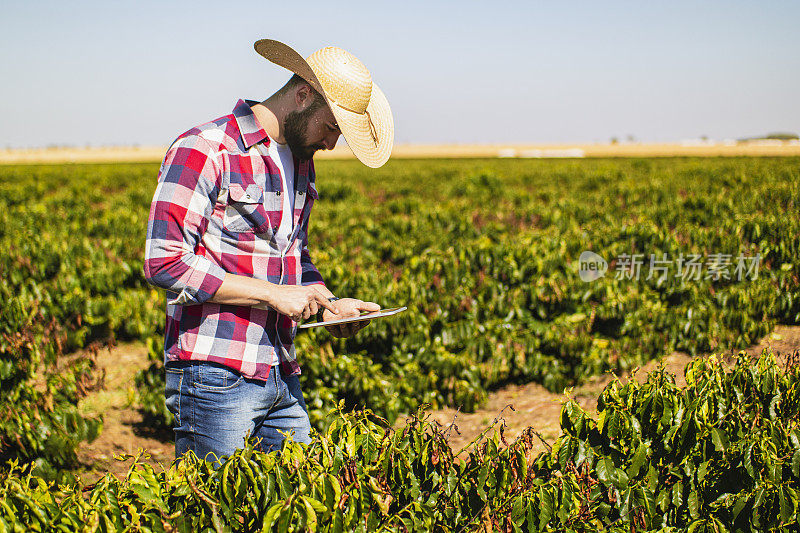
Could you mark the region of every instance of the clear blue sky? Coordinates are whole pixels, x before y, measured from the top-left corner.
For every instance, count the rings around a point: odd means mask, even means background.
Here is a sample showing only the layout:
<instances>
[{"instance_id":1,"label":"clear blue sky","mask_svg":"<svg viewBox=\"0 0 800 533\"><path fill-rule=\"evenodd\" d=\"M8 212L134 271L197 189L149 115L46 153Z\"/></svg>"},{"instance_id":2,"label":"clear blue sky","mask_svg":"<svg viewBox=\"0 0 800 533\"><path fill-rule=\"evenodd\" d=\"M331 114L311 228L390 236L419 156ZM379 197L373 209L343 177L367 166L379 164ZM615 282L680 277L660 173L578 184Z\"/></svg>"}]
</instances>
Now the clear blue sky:
<instances>
[{"instance_id":1,"label":"clear blue sky","mask_svg":"<svg viewBox=\"0 0 800 533\"><path fill-rule=\"evenodd\" d=\"M263 99L285 82L289 74L254 53L252 42L267 37L285 41L305 56L324 45L340 45L362 59L390 100L395 116L397 142L447 143L590 142L631 135L642 141L667 141L706 135L718 139L800 130L800 1L551 2L341 1L317 2L163 2L137 1L11 2L4 5L0 26L1 65L0 104L0 147L44 146L50 144L167 144L186 129L229 112L239 97Z\"/></svg>"}]
</instances>

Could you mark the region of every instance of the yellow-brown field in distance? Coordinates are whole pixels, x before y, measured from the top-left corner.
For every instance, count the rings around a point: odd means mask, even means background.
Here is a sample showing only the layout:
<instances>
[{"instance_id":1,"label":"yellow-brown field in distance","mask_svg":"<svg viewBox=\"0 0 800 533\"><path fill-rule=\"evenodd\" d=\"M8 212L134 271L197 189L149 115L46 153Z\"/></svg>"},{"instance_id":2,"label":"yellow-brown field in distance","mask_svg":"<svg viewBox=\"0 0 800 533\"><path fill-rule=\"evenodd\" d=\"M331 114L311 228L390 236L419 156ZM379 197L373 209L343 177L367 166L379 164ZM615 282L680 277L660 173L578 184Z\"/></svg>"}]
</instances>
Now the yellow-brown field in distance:
<instances>
[{"instance_id":1,"label":"yellow-brown field in distance","mask_svg":"<svg viewBox=\"0 0 800 533\"><path fill-rule=\"evenodd\" d=\"M392 158L483 158L506 157L531 158L628 157L717 156L800 156L800 141L754 141L737 143L680 143L556 144L503 144L471 145L467 144L431 145L398 144L393 148ZM6 149L0 150L0 164L51 163L130 162L158 162L162 160L167 146L118 147ZM315 157L319 159L345 159L354 157L346 145L340 145L331 151L319 151Z\"/></svg>"}]
</instances>

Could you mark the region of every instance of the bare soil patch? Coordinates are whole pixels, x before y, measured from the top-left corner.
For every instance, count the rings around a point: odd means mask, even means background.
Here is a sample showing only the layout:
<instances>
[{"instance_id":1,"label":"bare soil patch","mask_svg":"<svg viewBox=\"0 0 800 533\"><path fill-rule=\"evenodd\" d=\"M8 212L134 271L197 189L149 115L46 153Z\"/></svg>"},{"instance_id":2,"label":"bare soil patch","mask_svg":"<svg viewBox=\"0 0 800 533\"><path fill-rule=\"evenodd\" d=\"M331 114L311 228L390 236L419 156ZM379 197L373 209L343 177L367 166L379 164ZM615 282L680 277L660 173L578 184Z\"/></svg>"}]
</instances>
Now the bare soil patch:
<instances>
[{"instance_id":1,"label":"bare soil patch","mask_svg":"<svg viewBox=\"0 0 800 533\"><path fill-rule=\"evenodd\" d=\"M174 443L171 431L163 432L155 430L144 423L142 415L133 403L135 389L134 378L137 372L149 365L146 347L141 342L119 345L97 352L96 365L106 372L104 389L91 394L81 401L79 406L82 412L88 414L102 414L104 419L103 431L93 443L82 443L78 451L79 459L86 469L84 477L87 481L93 481L107 472L122 476L128 471L131 461L121 461L114 458L129 455L136 455L142 450L146 451L145 461L155 466L168 467L174 459Z\"/></svg>"}]
</instances>

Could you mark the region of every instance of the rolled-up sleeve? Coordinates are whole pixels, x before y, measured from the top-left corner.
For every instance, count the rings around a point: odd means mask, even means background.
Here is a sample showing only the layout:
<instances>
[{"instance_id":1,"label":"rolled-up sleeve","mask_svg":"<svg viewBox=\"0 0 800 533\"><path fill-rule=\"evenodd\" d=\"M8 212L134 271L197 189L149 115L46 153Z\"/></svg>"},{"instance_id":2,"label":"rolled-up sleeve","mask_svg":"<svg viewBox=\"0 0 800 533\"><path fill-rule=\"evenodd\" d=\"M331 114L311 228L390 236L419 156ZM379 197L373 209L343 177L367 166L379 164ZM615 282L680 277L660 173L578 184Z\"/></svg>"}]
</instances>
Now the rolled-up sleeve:
<instances>
[{"instance_id":1,"label":"rolled-up sleeve","mask_svg":"<svg viewBox=\"0 0 800 533\"><path fill-rule=\"evenodd\" d=\"M212 214L220 188L221 178L214 151L207 141L195 135L188 135L175 142L167 152L159 174L158 183L151 206L148 223L144 268L145 277L149 283L177 294L170 304L200 304L212 297L224 280L225 270L220 266L195 252Z\"/></svg>"}]
</instances>

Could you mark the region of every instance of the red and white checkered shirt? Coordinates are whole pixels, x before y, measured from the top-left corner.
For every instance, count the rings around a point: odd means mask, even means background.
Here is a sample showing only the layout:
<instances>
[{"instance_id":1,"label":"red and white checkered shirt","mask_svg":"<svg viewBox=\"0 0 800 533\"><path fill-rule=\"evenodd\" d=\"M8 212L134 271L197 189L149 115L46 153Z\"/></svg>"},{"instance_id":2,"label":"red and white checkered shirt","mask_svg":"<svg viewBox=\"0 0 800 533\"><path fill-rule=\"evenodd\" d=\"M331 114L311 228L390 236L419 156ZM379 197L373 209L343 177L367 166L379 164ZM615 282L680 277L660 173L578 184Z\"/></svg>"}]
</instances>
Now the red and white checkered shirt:
<instances>
[{"instance_id":1,"label":"red and white checkered shirt","mask_svg":"<svg viewBox=\"0 0 800 533\"><path fill-rule=\"evenodd\" d=\"M302 285L325 284L308 253L307 231L310 211L317 196L313 161L295 162L295 208L293 212L293 228L288 247L280 247L274 238L282 218L282 178L274 162L268 155L269 138L250 108L255 102L239 100L232 113L192 129L179 136L167 152L161 167L149 217L144 268L145 277L151 284L168 290L165 338L165 360L195 360L216 362L235 369L247 377L267 380L275 354L285 372L300 373L293 344L297 323L272 309L207 302L220 286L227 273L249 276L277 284Z\"/></svg>"}]
</instances>

